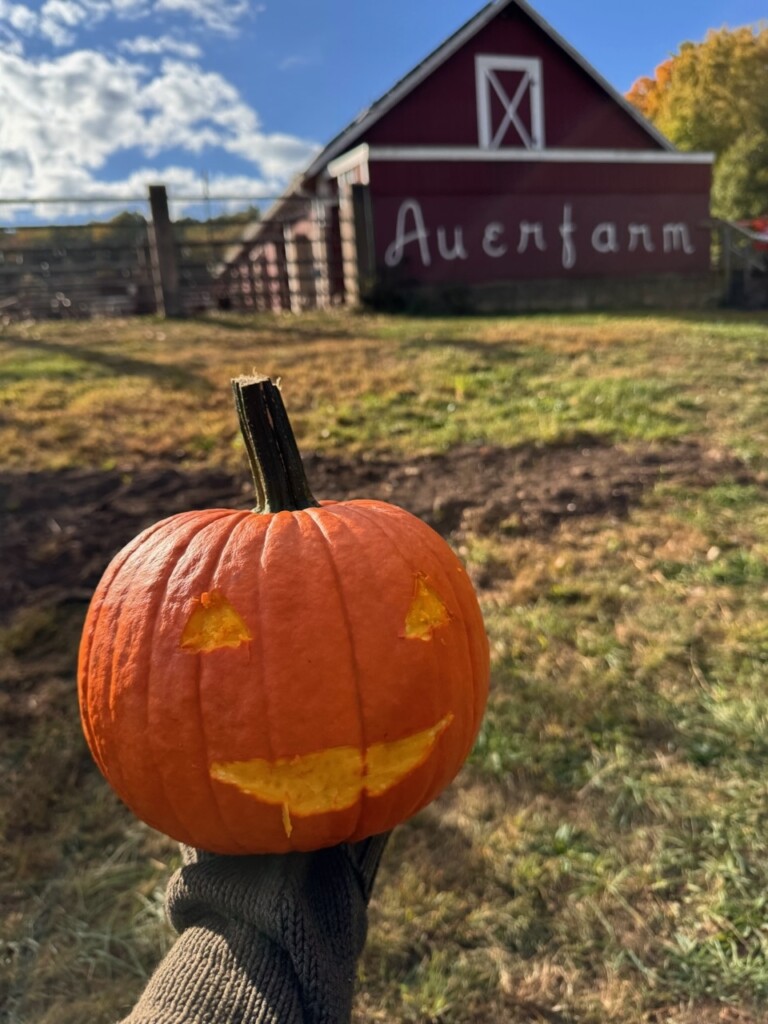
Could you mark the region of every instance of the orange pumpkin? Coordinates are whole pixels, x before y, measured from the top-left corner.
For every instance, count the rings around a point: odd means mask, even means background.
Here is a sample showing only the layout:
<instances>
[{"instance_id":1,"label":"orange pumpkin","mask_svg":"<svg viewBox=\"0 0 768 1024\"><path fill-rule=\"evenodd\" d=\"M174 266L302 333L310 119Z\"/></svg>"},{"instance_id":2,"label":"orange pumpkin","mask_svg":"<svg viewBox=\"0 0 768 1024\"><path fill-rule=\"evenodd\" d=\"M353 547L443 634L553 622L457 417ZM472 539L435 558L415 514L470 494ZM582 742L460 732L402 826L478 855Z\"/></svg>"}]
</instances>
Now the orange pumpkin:
<instances>
[{"instance_id":1,"label":"orange pumpkin","mask_svg":"<svg viewBox=\"0 0 768 1024\"><path fill-rule=\"evenodd\" d=\"M175 515L147 529L114 558L97 588L86 619L79 659L79 693L83 728L96 762L119 796L143 820L173 838L215 852L237 854L314 849L387 831L432 801L455 776L473 745L485 706L489 671L488 643L473 588L462 565L442 539L420 520L392 504L367 500L317 504L311 496L277 388L265 377L235 381L239 412L259 496L254 512L217 509Z\"/></svg>"}]
</instances>

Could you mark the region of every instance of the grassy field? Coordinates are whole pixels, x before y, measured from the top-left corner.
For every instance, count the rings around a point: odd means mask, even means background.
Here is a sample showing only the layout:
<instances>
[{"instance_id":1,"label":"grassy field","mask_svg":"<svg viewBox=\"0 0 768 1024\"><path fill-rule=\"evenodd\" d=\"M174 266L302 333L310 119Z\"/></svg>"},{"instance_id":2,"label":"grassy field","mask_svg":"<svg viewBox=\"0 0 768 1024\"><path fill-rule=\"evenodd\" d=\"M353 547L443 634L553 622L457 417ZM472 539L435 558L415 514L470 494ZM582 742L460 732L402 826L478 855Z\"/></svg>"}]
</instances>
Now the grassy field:
<instances>
[{"instance_id":1,"label":"grassy field","mask_svg":"<svg viewBox=\"0 0 768 1024\"><path fill-rule=\"evenodd\" d=\"M255 369L280 377L301 448L331 458L446 456L470 446L524 451L532 466L553 453L603 451L618 488L634 455L692 454L688 476L660 473L621 514L582 514L528 530L508 508L491 530L468 518L450 537L477 580L493 653L492 694L487 718L470 762L442 800L394 833L377 886L355 1013L356 1022L704 1024L764 1021L768 1012L768 392L768 319L754 315L529 317L510 319L412 319L341 314L300 318L214 318L181 324L144 320L9 325L0 329L0 444L3 478L96 470L132 477L154 466L191 474L203 469L245 470L229 390L229 377ZM36 601L10 602L0 617L2 745L0 749L0 949L0 1020L7 1024L106 1024L124 1013L172 937L163 922L162 889L177 860L174 845L135 822L111 795L87 756L77 720L73 666L84 601L51 602L43 591Z\"/></svg>"}]
</instances>

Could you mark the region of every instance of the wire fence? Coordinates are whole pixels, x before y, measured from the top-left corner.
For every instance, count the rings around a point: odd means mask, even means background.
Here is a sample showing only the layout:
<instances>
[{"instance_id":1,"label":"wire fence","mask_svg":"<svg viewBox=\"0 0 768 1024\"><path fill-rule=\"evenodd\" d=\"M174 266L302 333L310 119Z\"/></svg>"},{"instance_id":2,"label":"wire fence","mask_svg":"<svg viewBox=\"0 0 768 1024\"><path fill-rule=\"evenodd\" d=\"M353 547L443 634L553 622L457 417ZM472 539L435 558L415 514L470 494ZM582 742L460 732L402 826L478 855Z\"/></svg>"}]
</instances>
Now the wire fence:
<instances>
[{"instance_id":1,"label":"wire fence","mask_svg":"<svg viewBox=\"0 0 768 1024\"><path fill-rule=\"evenodd\" d=\"M169 205L174 218L170 221L171 261L177 315L189 315L213 308L274 311L321 307L343 302L345 273L340 234L342 227L337 204L299 197L170 196ZM163 309L163 258L158 253L157 227L148 198L126 196L28 200L18 198L0 199L0 214L14 208L14 221L0 226L0 319L80 318L162 313ZM270 222L267 212L278 202L283 212L279 222ZM122 211L106 220L107 203L122 206ZM54 216L57 204L62 211L61 219ZM43 213L51 222L41 223Z\"/></svg>"},{"instance_id":2,"label":"wire fence","mask_svg":"<svg viewBox=\"0 0 768 1024\"><path fill-rule=\"evenodd\" d=\"M0 310L7 316L31 318L113 315L154 311L155 305L150 266L150 254L146 223L122 227L112 227L104 238L93 225L3 230L0 234Z\"/></svg>"}]
</instances>

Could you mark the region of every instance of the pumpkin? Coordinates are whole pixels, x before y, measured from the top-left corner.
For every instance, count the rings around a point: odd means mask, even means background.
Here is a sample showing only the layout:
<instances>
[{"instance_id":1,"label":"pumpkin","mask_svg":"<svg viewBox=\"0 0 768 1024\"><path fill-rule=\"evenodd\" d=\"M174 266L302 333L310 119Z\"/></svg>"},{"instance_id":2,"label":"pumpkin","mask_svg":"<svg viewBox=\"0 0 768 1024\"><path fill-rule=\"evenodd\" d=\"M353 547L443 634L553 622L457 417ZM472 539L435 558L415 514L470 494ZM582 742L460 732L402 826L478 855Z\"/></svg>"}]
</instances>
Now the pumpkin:
<instances>
[{"instance_id":1,"label":"pumpkin","mask_svg":"<svg viewBox=\"0 0 768 1024\"><path fill-rule=\"evenodd\" d=\"M419 519L392 504L368 499L317 503L312 497L279 391L268 378L239 378L233 385L258 497L255 510L210 509L171 516L145 530L114 558L97 587L86 618L79 654L78 685L83 730L98 766L119 797L145 822L175 839L216 853L234 854L311 850L384 832L423 809L454 778L472 748L486 703L489 671L488 643L476 597L464 567L441 537Z\"/></svg>"}]
</instances>

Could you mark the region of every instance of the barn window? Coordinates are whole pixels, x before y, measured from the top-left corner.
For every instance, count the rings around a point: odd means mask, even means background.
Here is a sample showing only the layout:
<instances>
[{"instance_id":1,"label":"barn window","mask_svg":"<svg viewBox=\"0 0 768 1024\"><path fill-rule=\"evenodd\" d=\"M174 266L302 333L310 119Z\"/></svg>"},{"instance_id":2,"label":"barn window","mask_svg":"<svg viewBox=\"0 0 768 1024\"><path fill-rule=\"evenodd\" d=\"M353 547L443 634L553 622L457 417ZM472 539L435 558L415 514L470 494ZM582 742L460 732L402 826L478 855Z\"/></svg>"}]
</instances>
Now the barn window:
<instances>
[{"instance_id":1,"label":"barn window","mask_svg":"<svg viewBox=\"0 0 768 1024\"><path fill-rule=\"evenodd\" d=\"M483 149L523 148L536 150L544 148L544 126L540 59L495 55L478 55L475 59L479 146Z\"/></svg>"}]
</instances>

